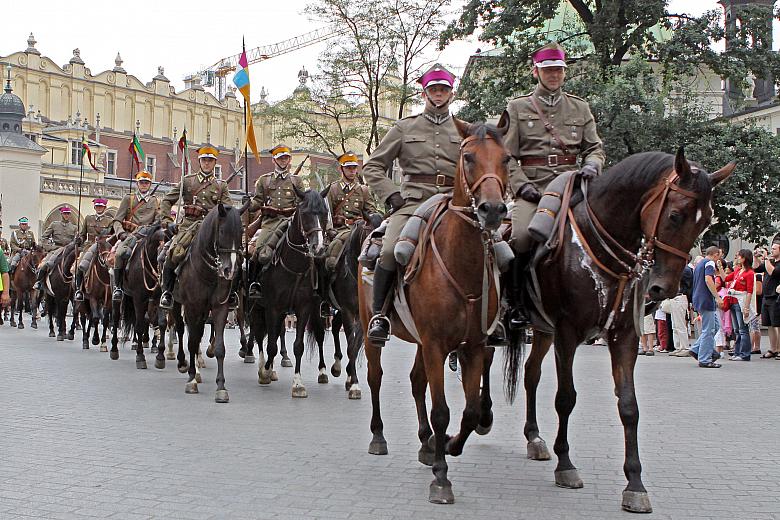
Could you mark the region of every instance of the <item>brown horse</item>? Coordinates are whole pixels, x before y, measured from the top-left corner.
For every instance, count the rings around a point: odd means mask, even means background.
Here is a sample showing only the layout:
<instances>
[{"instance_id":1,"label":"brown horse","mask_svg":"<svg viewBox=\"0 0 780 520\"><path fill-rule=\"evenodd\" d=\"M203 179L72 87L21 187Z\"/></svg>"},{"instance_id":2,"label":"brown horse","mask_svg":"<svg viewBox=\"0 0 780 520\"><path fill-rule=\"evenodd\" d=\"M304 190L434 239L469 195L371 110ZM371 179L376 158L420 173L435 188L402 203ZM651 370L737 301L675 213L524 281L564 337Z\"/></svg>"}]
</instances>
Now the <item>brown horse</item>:
<instances>
[{"instance_id":1,"label":"brown horse","mask_svg":"<svg viewBox=\"0 0 780 520\"><path fill-rule=\"evenodd\" d=\"M82 319L83 334L82 343L82 349L89 349L89 335L92 330L92 345L100 345L100 352L107 352L106 338L108 329L110 325L111 297L111 283L109 267L107 260L113 243L110 238L99 237L96 243L97 247L92 264L84 278L84 300L79 307ZM101 336L98 330L101 322L103 323L103 332Z\"/></svg>"},{"instance_id":2,"label":"brown horse","mask_svg":"<svg viewBox=\"0 0 780 520\"><path fill-rule=\"evenodd\" d=\"M397 311L390 313L393 335L418 345L416 359L410 375L418 416L418 435L421 442L419 461L431 465L435 478L430 487L429 500L434 503L452 503L454 499L444 454L459 456L471 432L487 433L492 425L492 412L487 379L480 395L480 382L492 358L492 349L485 348L489 327L498 317L499 302L492 248L492 236L506 214L505 193L509 156L501 140L508 127L508 121L501 119L498 128L487 125L471 125L455 120L457 128L463 138L452 197L427 242L421 237L421 246L425 245L416 276L404 287L396 288L396 298L404 290L419 340L403 324ZM444 393L444 364L449 352L457 350L462 366L462 380L466 401L459 434L451 438L447 435L449 412ZM383 434L379 397L382 375L381 350L366 337L366 353L373 412L371 423L372 439L368 453L379 455L387 454L387 444ZM372 290L360 276L358 282L361 321L365 337L371 314ZM425 397L426 385L430 388L432 404L431 415L432 430L427 417Z\"/></svg>"},{"instance_id":3,"label":"brown horse","mask_svg":"<svg viewBox=\"0 0 780 520\"><path fill-rule=\"evenodd\" d=\"M49 337L55 337L54 327L56 322L57 332L56 337L58 341L64 341L66 334L66 318L67 308L73 297L73 280L72 267L78 252L74 241L64 247L53 268L48 274L44 283L45 287L44 291L49 322ZM70 341L74 339L74 330L78 315L75 311L67 337Z\"/></svg>"},{"instance_id":4,"label":"brown horse","mask_svg":"<svg viewBox=\"0 0 780 520\"><path fill-rule=\"evenodd\" d=\"M24 329L23 318L23 313L25 306L29 307L32 319L31 327L37 330L37 323L38 301L37 292L32 288L36 281L37 271L37 267L45 256L45 251L38 245L34 245L27 255L22 257L17 266L13 276L11 288L14 296L11 307L12 310L10 323L12 327L16 326L20 329ZM18 326L14 319L15 314L14 308L19 313Z\"/></svg>"},{"instance_id":5,"label":"brown horse","mask_svg":"<svg viewBox=\"0 0 780 520\"><path fill-rule=\"evenodd\" d=\"M539 433L536 416L536 392L541 372L541 364L554 339L558 387L555 403L559 424L554 450L559 459L555 472L556 486L579 489L584 484L569 457L568 422L576 401L572 370L575 349L584 341L603 333L608 341L619 414L624 428L625 444L624 472L629 482L622 495L622 508L632 512L652 512L650 501L642 481L637 436L639 414L633 377L638 341L635 320L641 320L645 291L654 302L674 297L695 240L710 223L712 188L729 176L735 168L733 163L710 175L700 165L688 163L681 148L675 156L659 152L640 153L621 161L596 180L583 184L582 192L572 198L571 208L559 229L557 246L549 256L536 255L540 259L527 282L541 289L541 308L535 311L533 346L524 373L527 414L524 432L528 442L528 458L545 461L551 457ZM511 348L506 370L508 395L513 397L521 369L519 350Z\"/></svg>"}]
</instances>

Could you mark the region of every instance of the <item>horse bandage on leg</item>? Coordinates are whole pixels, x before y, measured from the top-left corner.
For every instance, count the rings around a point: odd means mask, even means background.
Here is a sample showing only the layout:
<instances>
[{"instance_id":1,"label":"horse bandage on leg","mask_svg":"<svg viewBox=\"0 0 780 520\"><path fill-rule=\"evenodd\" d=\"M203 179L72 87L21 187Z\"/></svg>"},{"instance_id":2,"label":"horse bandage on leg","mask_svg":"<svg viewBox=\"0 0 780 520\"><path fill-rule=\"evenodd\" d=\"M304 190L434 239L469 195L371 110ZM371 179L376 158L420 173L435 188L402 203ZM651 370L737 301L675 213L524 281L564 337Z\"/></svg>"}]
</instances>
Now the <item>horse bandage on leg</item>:
<instances>
[{"instance_id":1,"label":"horse bandage on leg","mask_svg":"<svg viewBox=\"0 0 780 520\"><path fill-rule=\"evenodd\" d=\"M528 232L537 242L544 243L551 237L555 224L556 218L561 208L562 200L562 196L569 178L575 172L567 172L559 175L549 183L528 226Z\"/></svg>"},{"instance_id":2,"label":"horse bandage on leg","mask_svg":"<svg viewBox=\"0 0 780 520\"><path fill-rule=\"evenodd\" d=\"M408 219L401 232L398 240L394 248L394 256L399 265L406 266L410 261L418 242L420 232L428 223L430 217L434 210L444 199L450 196L443 194L437 194L428 199L417 208L412 216Z\"/></svg>"}]
</instances>

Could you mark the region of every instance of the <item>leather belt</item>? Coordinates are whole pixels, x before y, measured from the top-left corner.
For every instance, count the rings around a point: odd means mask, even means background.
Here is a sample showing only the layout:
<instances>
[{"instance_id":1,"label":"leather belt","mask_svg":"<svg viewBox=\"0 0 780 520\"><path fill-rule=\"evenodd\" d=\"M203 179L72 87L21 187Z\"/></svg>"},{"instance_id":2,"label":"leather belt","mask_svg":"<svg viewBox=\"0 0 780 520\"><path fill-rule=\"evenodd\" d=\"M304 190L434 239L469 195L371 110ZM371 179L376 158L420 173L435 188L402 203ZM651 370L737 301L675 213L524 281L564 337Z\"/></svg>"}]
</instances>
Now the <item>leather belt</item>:
<instances>
[{"instance_id":1,"label":"leather belt","mask_svg":"<svg viewBox=\"0 0 780 520\"><path fill-rule=\"evenodd\" d=\"M199 206L195 205L185 205L184 210L185 216L189 218L199 218L206 215L207 211L203 208Z\"/></svg>"},{"instance_id":2,"label":"leather belt","mask_svg":"<svg viewBox=\"0 0 780 520\"><path fill-rule=\"evenodd\" d=\"M561 165L574 165L577 161L577 155L557 155L553 154L546 156L524 156L520 158L521 166L542 166L555 167Z\"/></svg>"},{"instance_id":3,"label":"leather belt","mask_svg":"<svg viewBox=\"0 0 780 520\"><path fill-rule=\"evenodd\" d=\"M405 182L416 182L428 184L432 184L436 186L453 187L454 185L454 178L445 175L423 174L406 174L403 178Z\"/></svg>"}]
</instances>

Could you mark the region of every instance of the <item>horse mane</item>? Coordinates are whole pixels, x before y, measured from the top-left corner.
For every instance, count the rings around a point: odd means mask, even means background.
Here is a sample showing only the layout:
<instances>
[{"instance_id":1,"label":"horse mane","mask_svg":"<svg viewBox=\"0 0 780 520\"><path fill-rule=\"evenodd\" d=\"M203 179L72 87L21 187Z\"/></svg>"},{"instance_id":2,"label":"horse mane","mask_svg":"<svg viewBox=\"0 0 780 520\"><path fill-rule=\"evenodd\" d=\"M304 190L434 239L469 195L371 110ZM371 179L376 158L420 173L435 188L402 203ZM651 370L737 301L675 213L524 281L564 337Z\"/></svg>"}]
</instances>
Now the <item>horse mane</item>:
<instances>
[{"instance_id":1,"label":"horse mane","mask_svg":"<svg viewBox=\"0 0 780 520\"><path fill-rule=\"evenodd\" d=\"M324 199L318 191L311 189L309 189L302 193L302 200L299 205L299 209L302 213L322 215L326 215L328 213L328 209Z\"/></svg>"},{"instance_id":2,"label":"horse mane","mask_svg":"<svg viewBox=\"0 0 780 520\"><path fill-rule=\"evenodd\" d=\"M476 136L478 139L483 140L487 138L492 138L497 144L503 144L503 137L495 125L482 122L477 122L469 124L468 128L468 136Z\"/></svg>"}]
</instances>

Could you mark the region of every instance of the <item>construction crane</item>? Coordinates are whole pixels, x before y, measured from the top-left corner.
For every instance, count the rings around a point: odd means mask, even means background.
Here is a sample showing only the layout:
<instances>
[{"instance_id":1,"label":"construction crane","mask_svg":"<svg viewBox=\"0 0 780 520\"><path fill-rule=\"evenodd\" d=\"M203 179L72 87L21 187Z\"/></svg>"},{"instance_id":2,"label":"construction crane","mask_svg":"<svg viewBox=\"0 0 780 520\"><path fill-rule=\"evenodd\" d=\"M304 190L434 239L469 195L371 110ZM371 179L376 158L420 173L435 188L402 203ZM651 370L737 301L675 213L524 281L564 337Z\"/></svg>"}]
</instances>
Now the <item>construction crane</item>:
<instances>
[{"instance_id":1,"label":"construction crane","mask_svg":"<svg viewBox=\"0 0 780 520\"><path fill-rule=\"evenodd\" d=\"M325 27L285 40L272 44L255 48L247 51L247 59L249 64L256 63L328 40L341 34L332 27ZM190 86L195 78L200 78L201 84L206 87L215 87L218 99L223 99L226 92L227 75L236 70L241 54L237 54L220 60L208 68L184 77L185 83Z\"/></svg>"}]
</instances>

